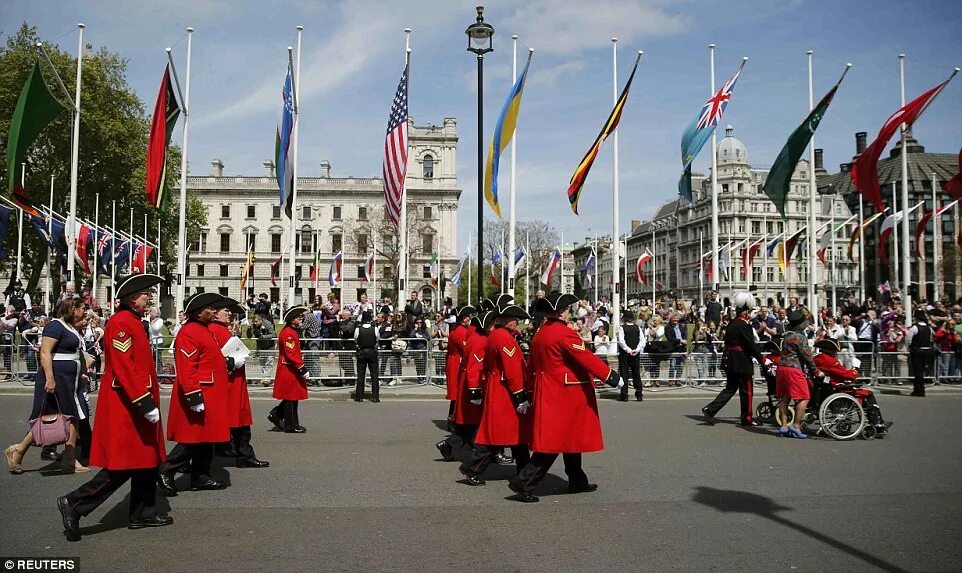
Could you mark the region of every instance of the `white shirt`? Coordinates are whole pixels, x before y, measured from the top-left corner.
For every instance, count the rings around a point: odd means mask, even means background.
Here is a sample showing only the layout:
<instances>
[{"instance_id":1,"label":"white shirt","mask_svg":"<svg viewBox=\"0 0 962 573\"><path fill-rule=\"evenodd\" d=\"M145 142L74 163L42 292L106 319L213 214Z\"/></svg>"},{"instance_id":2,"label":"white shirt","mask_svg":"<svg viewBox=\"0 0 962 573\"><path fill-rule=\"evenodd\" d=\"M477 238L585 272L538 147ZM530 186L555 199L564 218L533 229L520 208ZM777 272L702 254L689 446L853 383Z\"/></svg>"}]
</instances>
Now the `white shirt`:
<instances>
[{"instance_id":1,"label":"white shirt","mask_svg":"<svg viewBox=\"0 0 962 573\"><path fill-rule=\"evenodd\" d=\"M165 322L159 317L147 320L149 328L149 336L152 344L159 345L163 343L163 334L162 330Z\"/></svg>"},{"instance_id":2,"label":"white shirt","mask_svg":"<svg viewBox=\"0 0 962 573\"><path fill-rule=\"evenodd\" d=\"M363 312L367 311L371 311L373 317L375 311L373 303L369 302L365 303L358 302L354 307L353 314L354 317L360 317Z\"/></svg>"},{"instance_id":3,"label":"white shirt","mask_svg":"<svg viewBox=\"0 0 962 573\"><path fill-rule=\"evenodd\" d=\"M641 352L646 344L645 329L639 328L639 342L637 347L633 349L626 344L624 336L624 329L619 328L617 336L617 343L619 348L626 352L634 351Z\"/></svg>"}]
</instances>

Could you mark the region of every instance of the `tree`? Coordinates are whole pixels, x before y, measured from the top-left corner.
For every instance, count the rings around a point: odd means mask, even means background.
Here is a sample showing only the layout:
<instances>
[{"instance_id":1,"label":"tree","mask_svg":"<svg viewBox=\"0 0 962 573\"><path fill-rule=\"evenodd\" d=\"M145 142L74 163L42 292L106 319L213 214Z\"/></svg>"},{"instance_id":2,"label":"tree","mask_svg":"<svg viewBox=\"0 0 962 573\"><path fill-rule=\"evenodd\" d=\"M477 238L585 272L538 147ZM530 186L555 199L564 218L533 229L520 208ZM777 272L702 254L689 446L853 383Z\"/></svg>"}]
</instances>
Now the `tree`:
<instances>
[{"instance_id":1,"label":"tree","mask_svg":"<svg viewBox=\"0 0 962 573\"><path fill-rule=\"evenodd\" d=\"M390 220L384 210L375 208L373 217L369 214L368 219L354 219L345 222L345 227L351 231L345 234L345 252L364 257L369 255L376 246L376 261L379 268L389 267L393 293L387 294L400 302L397 269L401 258L400 232ZM431 258L432 252L426 252L418 238L427 233L433 233L433 227L425 220L421 209L413 208L406 209L409 262L420 256ZM409 266L408 277L414 276Z\"/></svg>"},{"instance_id":2,"label":"tree","mask_svg":"<svg viewBox=\"0 0 962 573\"><path fill-rule=\"evenodd\" d=\"M100 224L109 224L111 201L117 201L118 229L128 229L132 222L136 235L143 234L144 212L148 213L150 222L149 239L156 240L158 225L161 230L162 272L170 278L175 273L179 217L176 188L169 190L172 196L165 211L159 213L146 203L145 190L146 149L150 118L145 104L127 83L127 59L102 47L96 51L88 44L83 64L77 204L77 217L94 220L95 196L100 195ZM70 150L73 117L68 110L46 126L27 154L26 189L36 204L47 204L50 181L54 180L53 210L65 216L69 210ZM24 82L34 62L39 58L44 77L51 92L63 101L67 99L48 65L34 47L40 39L35 27L24 23L0 50L0 168L6 177L6 146L11 117ZM35 289L46 261L46 246L32 229L24 228L24 273L29 291ZM51 61L72 96L75 85L76 59L55 45L44 43ZM198 199L194 198L188 202L188 232L197 232L207 217ZM16 234L13 225L5 240L11 260L0 262L0 268L10 269L16 253ZM173 168L167 179L175 184L179 179L180 153L172 147L170 164ZM51 269L55 293L60 288L60 264ZM157 76L159 84L163 60L158 57ZM78 282L87 280L78 269ZM130 208L135 214L130 222Z\"/></svg>"}]
</instances>

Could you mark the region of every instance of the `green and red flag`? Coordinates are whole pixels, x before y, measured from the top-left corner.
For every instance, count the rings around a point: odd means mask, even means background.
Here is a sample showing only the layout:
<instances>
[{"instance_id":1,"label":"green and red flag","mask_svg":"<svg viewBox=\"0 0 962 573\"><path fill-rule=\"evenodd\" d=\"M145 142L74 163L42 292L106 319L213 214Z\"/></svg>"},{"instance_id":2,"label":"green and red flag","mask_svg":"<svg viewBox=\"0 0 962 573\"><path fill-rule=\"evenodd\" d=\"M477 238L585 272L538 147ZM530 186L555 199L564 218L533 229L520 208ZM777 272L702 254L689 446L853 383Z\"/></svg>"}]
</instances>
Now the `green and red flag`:
<instances>
[{"instance_id":1,"label":"green and red flag","mask_svg":"<svg viewBox=\"0 0 962 573\"><path fill-rule=\"evenodd\" d=\"M631 73L620 95L603 128L579 164L570 180L567 194L569 202L574 213L578 215L578 203L585 180L600 149L602 143L617 127L630 90L631 84L641 57L639 53Z\"/></svg>"},{"instance_id":2,"label":"green and red flag","mask_svg":"<svg viewBox=\"0 0 962 573\"><path fill-rule=\"evenodd\" d=\"M786 200L790 189L792 177L797 165L834 97L849 68L847 66L838 81L810 112L801 124L792 133L773 164L763 186L764 191L783 218L787 217L785 210Z\"/></svg>"},{"instance_id":3,"label":"green and red flag","mask_svg":"<svg viewBox=\"0 0 962 573\"><path fill-rule=\"evenodd\" d=\"M27 151L41 132L65 107L50 93L44 81L38 62L34 62L33 67L24 85L11 118L7 141L7 157L8 189L14 202L30 214L40 216L22 185L23 164L26 160Z\"/></svg>"},{"instance_id":4,"label":"green and red flag","mask_svg":"<svg viewBox=\"0 0 962 573\"><path fill-rule=\"evenodd\" d=\"M166 203L168 186L167 153L171 136L181 111L170 80L169 64L165 69L152 118L147 150L146 179L146 195L148 203L156 208L162 208Z\"/></svg>"}]
</instances>

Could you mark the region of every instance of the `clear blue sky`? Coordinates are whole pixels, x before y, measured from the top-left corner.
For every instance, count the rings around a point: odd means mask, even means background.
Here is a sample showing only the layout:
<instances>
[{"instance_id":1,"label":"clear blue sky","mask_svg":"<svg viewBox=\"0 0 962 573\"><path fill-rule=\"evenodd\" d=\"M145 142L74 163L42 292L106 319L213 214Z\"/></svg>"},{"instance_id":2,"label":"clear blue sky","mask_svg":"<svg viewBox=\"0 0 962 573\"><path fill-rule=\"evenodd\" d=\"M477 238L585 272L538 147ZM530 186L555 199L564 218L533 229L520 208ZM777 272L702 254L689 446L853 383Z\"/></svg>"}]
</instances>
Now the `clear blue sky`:
<instances>
[{"instance_id":1,"label":"clear blue sky","mask_svg":"<svg viewBox=\"0 0 962 573\"><path fill-rule=\"evenodd\" d=\"M569 238L611 229L611 141L605 144L587 181L579 218L571 213L565 197L568 179L609 113L611 104L611 36L619 37L619 81L624 82L637 49L645 52L620 128L621 229L631 220L648 218L659 204L674 198L680 169L680 136L708 95L708 43L716 43L717 82L726 80L744 55L750 58L723 120L747 146L752 165L769 166L790 133L807 112L806 49L815 50L815 99L829 89L847 61L855 64L818 131L816 145L825 149L825 164L833 172L854 153L854 132L867 130L870 139L899 104L898 53L906 53L906 94L909 99L943 80L962 60L962 2L927 0L900 1L706 0L533 0L525 2L488 1L485 19L495 27L495 52L486 56L485 125L487 139L511 82L511 34L520 35L519 59L529 47L536 49L519 121L518 208L523 217L547 219ZM414 29L410 112L418 124L439 123L445 115L457 117L460 136L458 171L462 194L459 235L462 250L476 219L476 59L465 50L464 28L474 20L474 2L442 0L320 2L316 1L183 0L117 2L112 0L4 0L0 5L0 32L9 33L23 20L38 26L41 36L74 53L76 22L87 24L86 41L119 52L130 60L129 81L151 107L165 61L164 47L172 44L183 74L185 26L195 27L191 98L190 171L207 174L212 157L224 160L227 174L260 174L263 161L271 157L288 45L295 42L295 25L304 25L300 170L303 175L318 175L322 159L332 162L334 176L380 176L386 117L403 64L404 27ZM962 79L957 77L916 126L915 135L929 151L957 153L962 143ZM710 161L707 147L695 162L696 170L706 171ZM507 189L507 164L503 164L502 188Z\"/></svg>"}]
</instances>

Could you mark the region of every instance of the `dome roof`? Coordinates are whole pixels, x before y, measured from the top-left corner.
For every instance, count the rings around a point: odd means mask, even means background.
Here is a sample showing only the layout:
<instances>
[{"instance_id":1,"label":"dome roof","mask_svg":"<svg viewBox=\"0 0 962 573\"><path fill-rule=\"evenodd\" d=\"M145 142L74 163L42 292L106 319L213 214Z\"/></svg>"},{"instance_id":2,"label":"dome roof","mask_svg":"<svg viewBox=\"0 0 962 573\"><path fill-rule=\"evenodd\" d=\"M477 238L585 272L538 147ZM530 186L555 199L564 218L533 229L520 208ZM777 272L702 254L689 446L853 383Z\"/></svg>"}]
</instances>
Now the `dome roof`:
<instances>
[{"instance_id":1,"label":"dome roof","mask_svg":"<svg viewBox=\"0 0 962 573\"><path fill-rule=\"evenodd\" d=\"M729 124L726 128L725 136L718 145L717 150L717 161L719 165L732 164L741 164L748 165L749 161L746 146L738 139L733 136L733 127Z\"/></svg>"}]
</instances>

